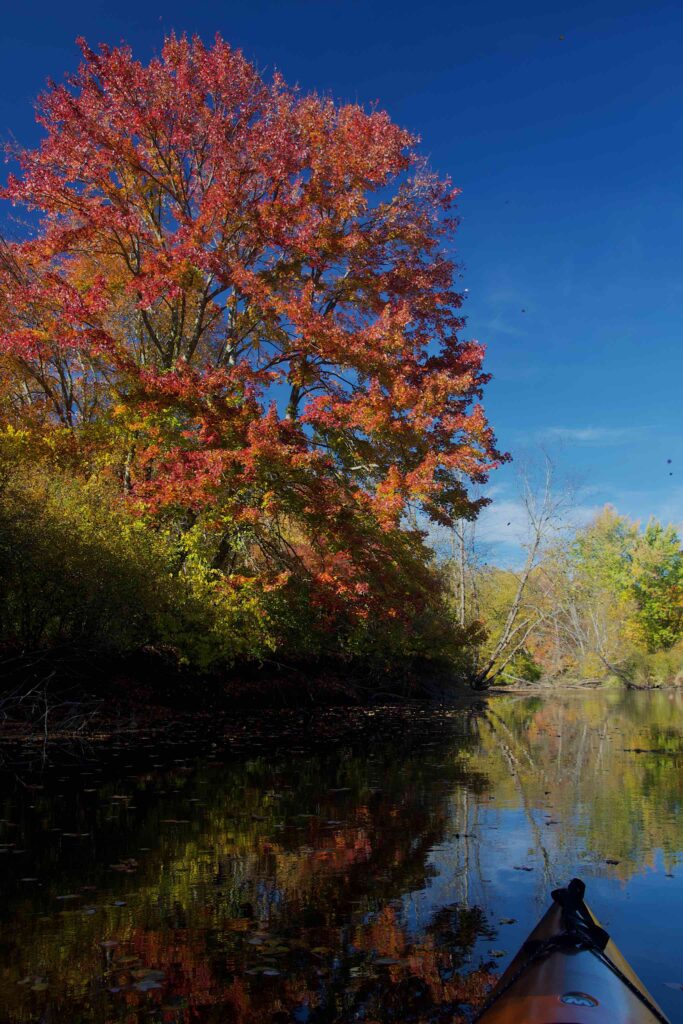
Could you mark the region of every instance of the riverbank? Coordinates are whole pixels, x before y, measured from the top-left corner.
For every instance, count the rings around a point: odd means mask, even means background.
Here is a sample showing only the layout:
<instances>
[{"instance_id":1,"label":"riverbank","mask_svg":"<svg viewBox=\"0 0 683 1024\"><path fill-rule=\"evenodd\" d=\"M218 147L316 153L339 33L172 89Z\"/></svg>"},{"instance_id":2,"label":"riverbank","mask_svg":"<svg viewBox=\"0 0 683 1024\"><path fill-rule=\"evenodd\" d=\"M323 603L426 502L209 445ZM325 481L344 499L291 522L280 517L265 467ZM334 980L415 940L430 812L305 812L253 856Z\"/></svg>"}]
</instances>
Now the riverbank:
<instances>
[{"instance_id":1,"label":"riverbank","mask_svg":"<svg viewBox=\"0 0 683 1024\"><path fill-rule=\"evenodd\" d=\"M227 728L233 716L277 719L282 712L307 719L320 710L342 723L352 709L360 714L382 706L415 707L444 704L466 708L482 698L441 664L423 659L406 663L401 674L358 659L345 661L333 659L286 664L273 661L244 665L225 672L199 673L156 650L146 650L128 658L108 659L53 652L5 660L5 684L0 696L0 735L15 737L75 736L93 739L138 731L183 727L183 723L219 722Z\"/></svg>"},{"instance_id":2,"label":"riverbank","mask_svg":"<svg viewBox=\"0 0 683 1024\"><path fill-rule=\"evenodd\" d=\"M11 750L39 751L61 745L78 745L103 749L114 744L125 747L162 737L182 744L209 738L238 753L292 748L319 749L373 735L404 735L407 744L414 738L424 739L425 730L438 734L453 714L477 713L485 707L484 696L462 686L429 699L367 688L361 701L358 690L345 687L335 677L308 678L306 687L287 687L276 676L270 677L268 694L262 693L267 681L264 675L259 686L215 689L203 694L192 691L189 677L180 691L173 681L166 694L152 681L144 684L130 676L113 679L108 693L84 691L80 682L53 686L53 679L24 694L10 694L0 701L0 758Z\"/></svg>"},{"instance_id":3,"label":"riverbank","mask_svg":"<svg viewBox=\"0 0 683 1024\"><path fill-rule=\"evenodd\" d=\"M662 682L643 683L634 680L618 679L612 677L607 679L603 678L585 679L543 679L536 681L520 681L500 686L493 686L484 692L488 694L526 694L530 695L539 694L547 696L553 693L589 691L596 690L619 691L672 691L681 692L683 688L683 681L674 679Z\"/></svg>"},{"instance_id":4,"label":"riverbank","mask_svg":"<svg viewBox=\"0 0 683 1024\"><path fill-rule=\"evenodd\" d=\"M175 735L192 740L208 730L239 749L339 742L372 730L377 720L391 721L404 730L420 729L423 721L433 721L455 710L482 710L488 697L558 697L565 693L586 694L597 690L626 691L627 687L597 679L521 681L478 691L429 664L414 666L401 677L373 672L359 663L312 665L259 665L220 675L199 675L162 658L158 652L144 652L133 658L110 661L66 658L61 661L38 657L22 664L0 697L0 746L25 745L37 749L53 743L132 744L141 736ZM656 689L634 685L631 689Z\"/></svg>"}]
</instances>

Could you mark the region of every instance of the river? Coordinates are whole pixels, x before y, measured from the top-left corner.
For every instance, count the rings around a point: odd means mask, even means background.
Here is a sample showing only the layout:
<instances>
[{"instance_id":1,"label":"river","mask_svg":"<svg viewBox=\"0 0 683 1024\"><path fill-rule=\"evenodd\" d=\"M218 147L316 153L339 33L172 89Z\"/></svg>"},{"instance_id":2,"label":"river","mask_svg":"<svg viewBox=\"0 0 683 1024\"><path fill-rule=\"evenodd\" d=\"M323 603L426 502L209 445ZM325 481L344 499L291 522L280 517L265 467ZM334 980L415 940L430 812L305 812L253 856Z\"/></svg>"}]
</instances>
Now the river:
<instances>
[{"instance_id":1,"label":"river","mask_svg":"<svg viewBox=\"0 0 683 1024\"><path fill-rule=\"evenodd\" d=\"M470 1006L512 956L547 903L550 889L577 875L586 880L588 902L674 1023L683 1020L683 814L683 694L594 690L582 693L490 697L481 712L417 712L419 729L385 729L314 752L306 745L237 754L214 734L192 740L150 737L101 749L51 752L23 767L6 763L0 777L0 1019L4 1022L164 1022L168 1024L326 1024L333 1021L467 1021Z\"/></svg>"}]
</instances>

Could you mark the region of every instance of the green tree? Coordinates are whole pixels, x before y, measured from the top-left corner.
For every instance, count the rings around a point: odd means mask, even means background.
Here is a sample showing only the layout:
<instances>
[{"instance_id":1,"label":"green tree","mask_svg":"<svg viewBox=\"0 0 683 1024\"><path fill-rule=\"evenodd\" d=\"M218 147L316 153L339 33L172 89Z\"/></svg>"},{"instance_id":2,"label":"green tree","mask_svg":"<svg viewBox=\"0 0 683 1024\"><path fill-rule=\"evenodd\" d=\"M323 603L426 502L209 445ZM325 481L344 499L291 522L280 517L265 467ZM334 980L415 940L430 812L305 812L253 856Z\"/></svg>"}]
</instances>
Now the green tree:
<instances>
[{"instance_id":1,"label":"green tree","mask_svg":"<svg viewBox=\"0 0 683 1024\"><path fill-rule=\"evenodd\" d=\"M578 575L582 581L600 589L611 602L628 606L626 634L650 653L669 649L680 639L683 622L683 552L679 538L673 525L664 526L652 516L642 532L638 524L619 514L609 505L576 537L572 553Z\"/></svg>"},{"instance_id":2,"label":"green tree","mask_svg":"<svg viewBox=\"0 0 683 1024\"><path fill-rule=\"evenodd\" d=\"M636 536L631 555L630 587L638 610L638 622L648 653L670 649L683 635L683 550L675 528L671 525L664 526L651 517L644 531Z\"/></svg>"}]
</instances>

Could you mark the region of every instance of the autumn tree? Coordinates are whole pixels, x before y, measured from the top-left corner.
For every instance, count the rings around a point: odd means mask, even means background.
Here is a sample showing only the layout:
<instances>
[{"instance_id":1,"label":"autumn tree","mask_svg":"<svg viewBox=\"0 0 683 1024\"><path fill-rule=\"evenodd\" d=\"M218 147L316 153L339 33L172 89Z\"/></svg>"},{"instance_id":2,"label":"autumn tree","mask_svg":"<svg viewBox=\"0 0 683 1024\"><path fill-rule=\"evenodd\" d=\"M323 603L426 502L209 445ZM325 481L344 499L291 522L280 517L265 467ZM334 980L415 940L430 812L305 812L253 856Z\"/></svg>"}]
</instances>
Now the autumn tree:
<instances>
[{"instance_id":1,"label":"autumn tree","mask_svg":"<svg viewBox=\"0 0 683 1024\"><path fill-rule=\"evenodd\" d=\"M464 323L449 248L455 227L456 188L430 171L416 151L416 139L381 112L298 92L275 74L270 82L220 37L208 48L198 39L169 37L159 56L145 66L125 47L91 49L81 40L82 64L64 84L50 84L36 108L44 136L38 149L10 151L14 166L1 195L14 206L26 208L36 228L3 245L0 254L0 413L6 423L50 438L81 473L107 472L121 498L200 545L207 562L235 586L245 577L279 588L293 578L305 580L324 614L340 605L361 618L380 612L396 616L430 587L421 535L404 527L410 508L442 523L475 516L479 503L468 498L467 482L482 480L500 458L479 401L485 382L482 345L458 337Z\"/></svg>"}]
</instances>

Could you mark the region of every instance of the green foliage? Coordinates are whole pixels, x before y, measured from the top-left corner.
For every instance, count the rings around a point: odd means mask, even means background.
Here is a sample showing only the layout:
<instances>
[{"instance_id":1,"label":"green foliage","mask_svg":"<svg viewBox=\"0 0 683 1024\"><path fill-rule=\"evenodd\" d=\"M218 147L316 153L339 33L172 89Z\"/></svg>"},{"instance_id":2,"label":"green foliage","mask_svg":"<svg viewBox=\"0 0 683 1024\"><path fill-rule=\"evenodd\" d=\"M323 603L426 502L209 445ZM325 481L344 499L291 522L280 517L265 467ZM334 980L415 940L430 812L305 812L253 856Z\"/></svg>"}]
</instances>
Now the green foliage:
<instances>
[{"instance_id":1,"label":"green foliage","mask_svg":"<svg viewBox=\"0 0 683 1024\"><path fill-rule=\"evenodd\" d=\"M15 645L25 651L75 644L95 649L122 651L145 641L150 635L150 622L158 608L170 600L170 574L165 563L165 552L138 525L112 513L93 489L85 488L61 475L48 480L33 474L26 480L6 482L0 495L0 634L5 644Z\"/></svg>"},{"instance_id":2,"label":"green foliage","mask_svg":"<svg viewBox=\"0 0 683 1024\"><path fill-rule=\"evenodd\" d=\"M664 526L652 517L642 532L637 524L608 507L590 524L577 534L572 553L576 571L582 581L599 587L614 601L632 605L631 634L638 634L638 644L651 653L671 648L681 636L683 622L683 551L675 529L672 525Z\"/></svg>"},{"instance_id":3,"label":"green foliage","mask_svg":"<svg viewBox=\"0 0 683 1024\"><path fill-rule=\"evenodd\" d=\"M240 657L259 656L274 646L267 601L256 581L241 578L238 586L229 586L222 575L205 564L186 536L181 543L172 531L156 529L151 522L131 513L99 477L86 481L45 460L29 462L25 438L13 431L0 435L0 644L26 651L63 647L124 654L150 643L174 650L179 660L205 669L217 661L228 664Z\"/></svg>"},{"instance_id":4,"label":"green foliage","mask_svg":"<svg viewBox=\"0 0 683 1024\"><path fill-rule=\"evenodd\" d=\"M577 532L570 550L570 556L583 580L616 595L628 591L631 580L630 568L633 548L638 532L637 524L631 522L625 517L618 515L611 506L607 506L585 527Z\"/></svg>"},{"instance_id":5,"label":"green foliage","mask_svg":"<svg viewBox=\"0 0 683 1024\"><path fill-rule=\"evenodd\" d=\"M200 671L272 658L306 661L333 658L363 663L377 675L429 659L454 664L477 632L458 630L453 621L419 535L398 535L392 540L394 557L383 576L384 597L392 612L387 616L348 614L342 602L321 605L310 579L303 573L284 572L274 577L260 571L257 547L248 526L223 520L218 531L214 522L145 515L123 499L116 480L99 471L85 479L72 469L60 448L58 457L50 446L37 447L28 434L10 429L0 433L0 647L28 652L64 648L99 654L123 655L147 646L172 654L179 663Z\"/></svg>"},{"instance_id":6,"label":"green foliage","mask_svg":"<svg viewBox=\"0 0 683 1024\"><path fill-rule=\"evenodd\" d=\"M517 652L506 667L501 676L501 682L506 682L507 680L533 682L539 681L543 675L543 669L536 661L532 653L524 647L518 652Z\"/></svg>"},{"instance_id":7,"label":"green foliage","mask_svg":"<svg viewBox=\"0 0 683 1024\"><path fill-rule=\"evenodd\" d=\"M552 674L578 676L646 685L678 684L682 681L680 644L683 638L683 551L675 528L651 518L644 528L608 506L564 545L558 545L547 555L541 572L544 624L534 642L535 656Z\"/></svg>"},{"instance_id":8,"label":"green foliage","mask_svg":"<svg viewBox=\"0 0 683 1024\"><path fill-rule=\"evenodd\" d=\"M643 533L636 536L631 555L631 591L638 609L638 621L647 649L651 653L669 650L677 643L683 632L683 551L677 534L673 526L663 526L653 518L648 523Z\"/></svg>"},{"instance_id":9,"label":"green foliage","mask_svg":"<svg viewBox=\"0 0 683 1024\"><path fill-rule=\"evenodd\" d=\"M651 518L644 527L608 506L572 536L545 549L537 565L531 570L520 597L518 590L519 573L490 566L472 572L468 587L476 596L476 604L486 635L478 650L483 659L490 655L509 624L508 616L519 596L510 658L502 667L502 679L591 679L648 686L683 684L683 550L676 529Z\"/></svg>"},{"instance_id":10,"label":"green foliage","mask_svg":"<svg viewBox=\"0 0 683 1024\"><path fill-rule=\"evenodd\" d=\"M646 687L683 686L683 642L679 641L675 646L652 653L641 651L634 651L629 659L628 672L633 681L636 685Z\"/></svg>"}]
</instances>

